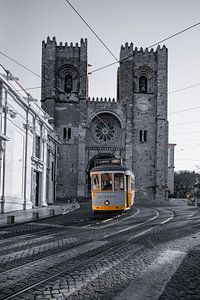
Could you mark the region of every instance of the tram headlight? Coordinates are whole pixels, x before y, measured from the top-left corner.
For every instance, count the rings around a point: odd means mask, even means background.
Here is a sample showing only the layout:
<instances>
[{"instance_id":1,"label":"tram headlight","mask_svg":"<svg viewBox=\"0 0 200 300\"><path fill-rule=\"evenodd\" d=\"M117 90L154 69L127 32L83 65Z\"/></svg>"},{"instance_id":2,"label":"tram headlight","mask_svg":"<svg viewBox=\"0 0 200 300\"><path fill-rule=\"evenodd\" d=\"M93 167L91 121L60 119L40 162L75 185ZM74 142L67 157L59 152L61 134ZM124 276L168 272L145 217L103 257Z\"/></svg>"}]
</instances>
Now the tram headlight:
<instances>
[{"instance_id":1,"label":"tram headlight","mask_svg":"<svg viewBox=\"0 0 200 300\"><path fill-rule=\"evenodd\" d=\"M103 203L106 205L109 205L110 204L109 200L107 200Z\"/></svg>"}]
</instances>

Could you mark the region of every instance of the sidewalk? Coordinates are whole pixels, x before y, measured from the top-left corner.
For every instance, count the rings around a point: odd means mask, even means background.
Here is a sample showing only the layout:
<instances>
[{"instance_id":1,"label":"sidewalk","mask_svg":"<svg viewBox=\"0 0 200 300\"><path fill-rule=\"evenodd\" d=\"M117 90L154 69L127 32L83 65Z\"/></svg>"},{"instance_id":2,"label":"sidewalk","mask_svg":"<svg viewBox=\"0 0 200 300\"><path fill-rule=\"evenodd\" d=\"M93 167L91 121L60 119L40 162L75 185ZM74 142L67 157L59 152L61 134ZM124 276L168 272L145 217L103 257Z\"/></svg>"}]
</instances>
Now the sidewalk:
<instances>
[{"instance_id":1,"label":"sidewalk","mask_svg":"<svg viewBox=\"0 0 200 300\"><path fill-rule=\"evenodd\" d=\"M24 222L46 218L57 215L65 214L76 209L80 207L79 203L77 202L73 202L71 203L57 203L53 205L50 205L46 207L37 207L39 208L30 209L22 211L15 211L7 213L1 214L0 215L0 227L2 226L14 224L24 223Z\"/></svg>"}]
</instances>

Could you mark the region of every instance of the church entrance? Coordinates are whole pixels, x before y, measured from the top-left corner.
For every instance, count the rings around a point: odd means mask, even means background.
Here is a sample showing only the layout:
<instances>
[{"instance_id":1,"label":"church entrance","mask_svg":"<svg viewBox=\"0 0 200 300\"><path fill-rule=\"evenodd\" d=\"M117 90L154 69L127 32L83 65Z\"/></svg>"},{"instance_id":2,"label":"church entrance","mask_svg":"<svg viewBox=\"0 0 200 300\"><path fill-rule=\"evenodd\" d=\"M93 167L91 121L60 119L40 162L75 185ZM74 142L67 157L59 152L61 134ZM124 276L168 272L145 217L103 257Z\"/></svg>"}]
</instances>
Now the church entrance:
<instances>
[{"instance_id":1,"label":"church entrance","mask_svg":"<svg viewBox=\"0 0 200 300\"><path fill-rule=\"evenodd\" d=\"M91 196L91 184L90 171L94 166L95 168L95 160L100 159L109 159L114 158L116 157L112 154L106 153L103 153L99 154L93 157L88 163L86 177L86 183L87 195L89 199Z\"/></svg>"}]
</instances>

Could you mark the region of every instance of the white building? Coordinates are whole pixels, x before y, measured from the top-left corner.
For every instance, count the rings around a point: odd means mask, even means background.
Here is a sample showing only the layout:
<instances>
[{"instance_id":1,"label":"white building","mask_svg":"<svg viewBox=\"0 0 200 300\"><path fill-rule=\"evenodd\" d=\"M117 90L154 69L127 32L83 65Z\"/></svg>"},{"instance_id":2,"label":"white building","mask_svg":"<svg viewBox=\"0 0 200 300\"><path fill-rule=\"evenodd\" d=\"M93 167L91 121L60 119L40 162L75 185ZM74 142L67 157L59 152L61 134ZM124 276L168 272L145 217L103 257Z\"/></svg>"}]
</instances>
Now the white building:
<instances>
[{"instance_id":1,"label":"white building","mask_svg":"<svg viewBox=\"0 0 200 300\"><path fill-rule=\"evenodd\" d=\"M24 210L33 208L39 206L45 206L55 202L56 192L56 173L57 141L52 127L48 122L49 116L39 107L37 103L17 82L10 73L0 66L0 212L2 213L17 210Z\"/></svg>"}]
</instances>

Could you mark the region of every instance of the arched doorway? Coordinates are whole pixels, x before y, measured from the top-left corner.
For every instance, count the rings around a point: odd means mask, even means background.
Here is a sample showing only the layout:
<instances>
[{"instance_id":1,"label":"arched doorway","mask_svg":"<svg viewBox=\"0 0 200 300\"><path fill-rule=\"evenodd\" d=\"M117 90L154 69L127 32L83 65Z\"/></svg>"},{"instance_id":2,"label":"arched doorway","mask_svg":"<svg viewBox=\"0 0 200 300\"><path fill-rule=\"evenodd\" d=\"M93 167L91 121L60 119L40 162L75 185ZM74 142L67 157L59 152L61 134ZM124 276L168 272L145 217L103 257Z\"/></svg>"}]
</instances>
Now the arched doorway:
<instances>
[{"instance_id":1,"label":"arched doorway","mask_svg":"<svg viewBox=\"0 0 200 300\"><path fill-rule=\"evenodd\" d=\"M95 165L95 160L98 159L105 159L116 158L113 154L109 153L101 153L96 155L88 162L88 163L86 171L86 188L88 197L92 196L91 195L91 186L90 171Z\"/></svg>"}]
</instances>

